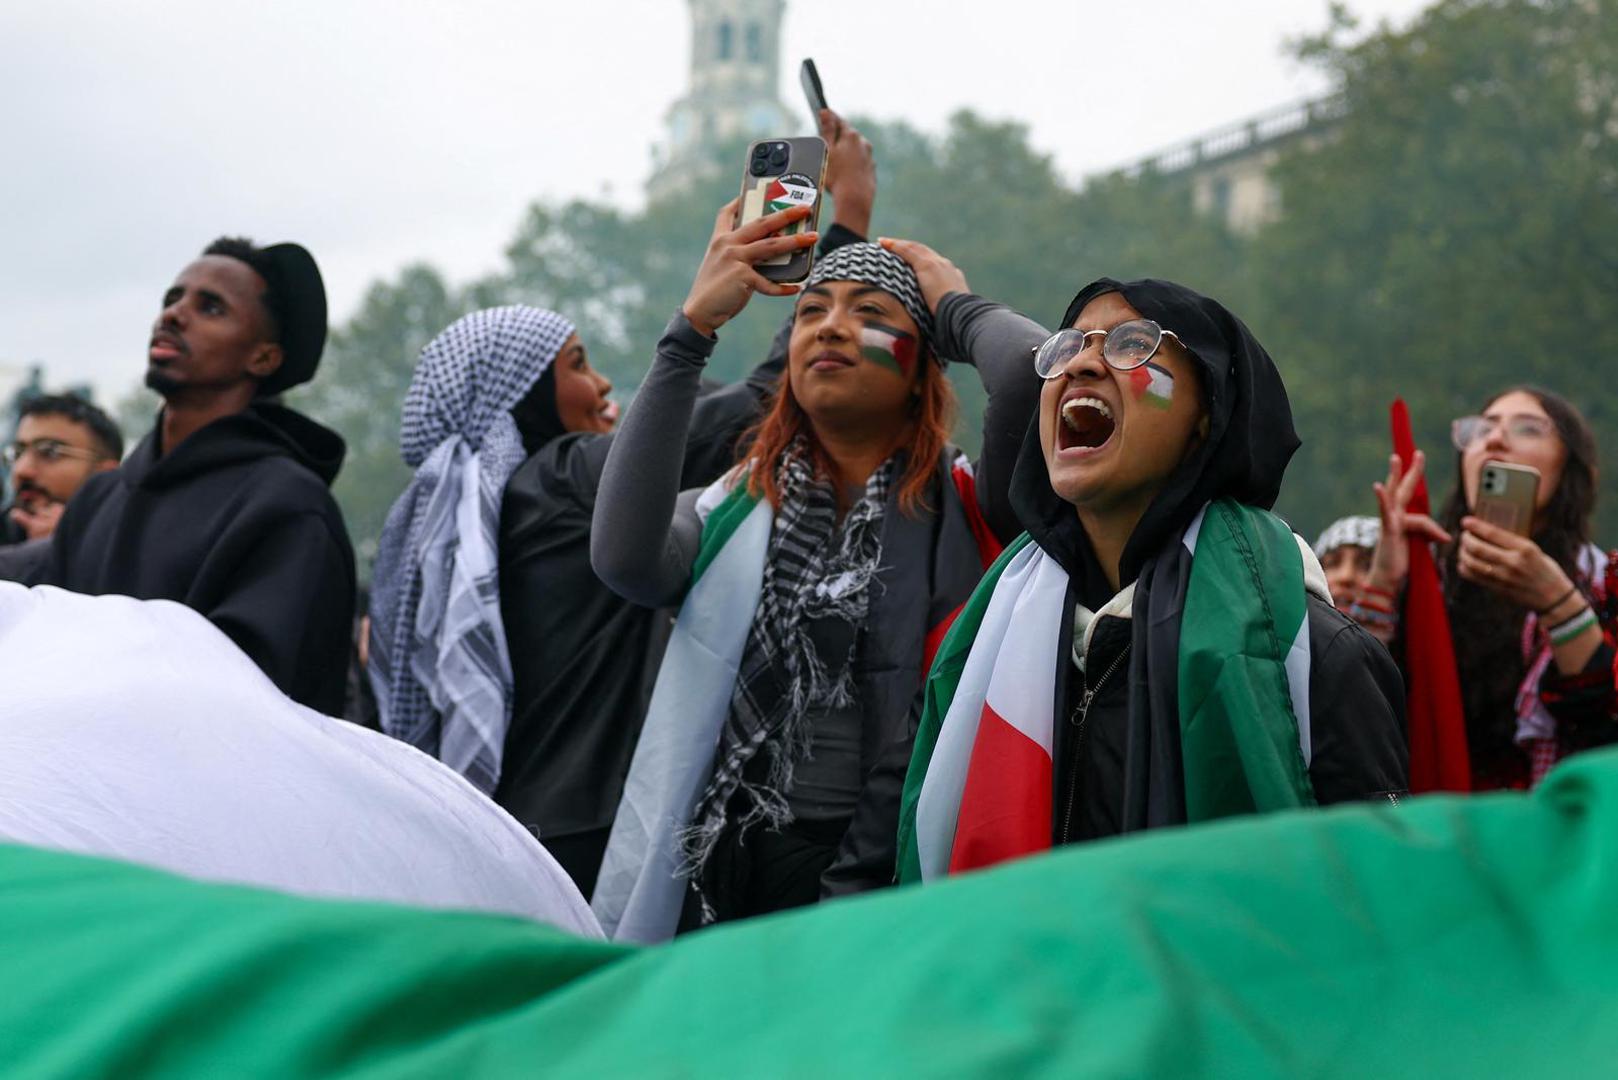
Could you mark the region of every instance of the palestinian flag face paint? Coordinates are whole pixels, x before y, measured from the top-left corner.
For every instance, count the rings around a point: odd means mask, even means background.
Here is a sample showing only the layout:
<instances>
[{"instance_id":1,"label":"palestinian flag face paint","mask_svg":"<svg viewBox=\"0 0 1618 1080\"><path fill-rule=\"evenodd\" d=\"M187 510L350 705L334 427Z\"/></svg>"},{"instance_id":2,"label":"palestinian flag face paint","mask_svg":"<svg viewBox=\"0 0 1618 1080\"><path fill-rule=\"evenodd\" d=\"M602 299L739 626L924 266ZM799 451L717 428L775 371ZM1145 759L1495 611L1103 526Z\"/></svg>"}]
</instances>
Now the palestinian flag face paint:
<instances>
[{"instance_id":1,"label":"palestinian flag face paint","mask_svg":"<svg viewBox=\"0 0 1618 1080\"><path fill-rule=\"evenodd\" d=\"M890 326L868 321L863 326L860 337L861 354L865 359L889 369L907 379L914 373L919 348L916 336Z\"/></svg>"},{"instance_id":2,"label":"palestinian flag face paint","mask_svg":"<svg viewBox=\"0 0 1618 1080\"><path fill-rule=\"evenodd\" d=\"M1172 404L1175 380L1167 370L1149 361L1131 370L1128 374L1130 387L1137 400L1160 410L1168 410Z\"/></svg>"}]
</instances>

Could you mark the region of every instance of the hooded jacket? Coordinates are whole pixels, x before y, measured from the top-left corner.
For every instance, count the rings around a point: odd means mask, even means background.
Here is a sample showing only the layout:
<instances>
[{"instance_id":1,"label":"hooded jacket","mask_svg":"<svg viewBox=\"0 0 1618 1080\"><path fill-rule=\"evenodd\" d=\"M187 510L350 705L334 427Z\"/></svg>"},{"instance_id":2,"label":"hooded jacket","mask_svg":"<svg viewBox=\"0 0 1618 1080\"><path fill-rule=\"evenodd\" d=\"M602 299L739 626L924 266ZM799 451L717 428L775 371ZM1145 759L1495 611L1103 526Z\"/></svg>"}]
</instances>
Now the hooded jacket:
<instances>
[{"instance_id":1,"label":"hooded jacket","mask_svg":"<svg viewBox=\"0 0 1618 1080\"><path fill-rule=\"evenodd\" d=\"M1137 617L1148 590L1135 588L1209 501L1222 496L1267 510L1275 503L1287 462L1299 444L1279 371L1247 328L1215 301L1168 282L1099 280L1080 293L1062 319L1067 327L1094 297L1117 290L1140 312L1175 333L1198 361L1209 418L1209 436L1182 463L1142 516L1122 555L1119 578L1125 592L1114 591L1071 504L1059 497L1049 483L1037 417L1028 425L1009 485L1010 507L1035 542L1061 565L1069 577L1054 691L1057 722L1053 750L1053 844L1095 838L1185 819L1178 739L1142 737L1147 711L1138 706L1154 690L1137 667L1152 620ZM1400 795L1406 787L1407 759L1403 726L1403 689L1396 667L1380 644L1328 604L1311 595L1306 603L1311 650L1310 696L1314 749L1309 775L1318 802ZM896 743L866 781L869 800L851 828L840 859L825 876L825 895L844 895L893 882L898 809L910 757L910 742ZM1075 617L1081 606L1097 615L1085 667L1097 685L1088 685L1071 661ZM1078 707L1087 689L1095 689L1079 739ZM919 696L911 710L909 728L912 741L922 713ZM1173 708L1154 712L1176 723Z\"/></svg>"},{"instance_id":2,"label":"hooded jacket","mask_svg":"<svg viewBox=\"0 0 1618 1080\"><path fill-rule=\"evenodd\" d=\"M1060 657L1072 656L1073 613L1080 605L1098 613L1082 675L1073 663L1060 663L1055 690L1058 722L1053 749L1053 843L1065 843L1186 820L1178 738L1147 730L1147 725L1178 724L1173 709L1143 707L1162 702L1162 691L1145 680L1147 634L1178 633L1177 623L1146 615L1154 592L1161 603L1174 583L1154 580L1153 569L1205 504L1221 496L1268 511L1278 497L1286 465L1299 444L1279 369L1244 324L1217 302L1169 281L1100 279L1078 294L1061 322L1070 327L1087 304L1104 293L1119 292L1138 312L1174 332L1198 362L1210 433L1169 478L1134 530L1120 559L1119 582L1133 593L1114 602L1114 592L1071 505L1055 493L1048 480L1037 422L1029 428L1012 480L1011 501L1033 539L1068 572L1070 584ZM1314 751L1308 773L1319 803L1401 795L1407 786L1402 683L1389 654L1358 625L1313 594L1306 601L1312 659L1309 692ZM1087 689L1095 694L1082 718L1078 711Z\"/></svg>"},{"instance_id":3,"label":"hooded jacket","mask_svg":"<svg viewBox=\"0 0 1618 1080\"><path fill-rule=\"evenodd\" d=\"M283 406L263 401L204 426L167 453L160 450L161 422L142 440L118 469L92 476L70 502L53 539L44 582L89 595L113 594L177 601L203 614L231 639L290 697L328 715L341 715L355 599L355 559L341 514L329 490L346 450L336 433Z\"/></svg>"}]
</instances>

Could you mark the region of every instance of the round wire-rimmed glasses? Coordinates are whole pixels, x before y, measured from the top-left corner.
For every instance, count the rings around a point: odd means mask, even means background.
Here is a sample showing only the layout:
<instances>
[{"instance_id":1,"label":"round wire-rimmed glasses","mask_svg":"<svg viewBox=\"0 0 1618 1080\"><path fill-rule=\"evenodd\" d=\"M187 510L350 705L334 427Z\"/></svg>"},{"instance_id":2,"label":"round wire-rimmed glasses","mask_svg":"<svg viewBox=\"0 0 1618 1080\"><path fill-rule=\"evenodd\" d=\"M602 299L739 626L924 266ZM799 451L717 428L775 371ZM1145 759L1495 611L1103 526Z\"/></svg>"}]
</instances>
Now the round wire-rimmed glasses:
<instances>
[{"instance_id":1,"label":"round wire-rimmed glasses","mask_svg":"<svg viewBox=\"0 0 1618 1080\"><path fill-rule=\"evenodd\" d=\"M1033 350L1035 371L1040 377L1047 380L1059 377L1073 358L1086 350L1094 337L1102 338L1102 358L1109 367L1119 371L1133 370L1148 362L1158 351L1165 336L1183 347L1183 343L1174 332L1164 329L1153 320L1144 318L1124 322L1108 331L1068 329L1059 331Z\"/></svg>"}]
</instances>

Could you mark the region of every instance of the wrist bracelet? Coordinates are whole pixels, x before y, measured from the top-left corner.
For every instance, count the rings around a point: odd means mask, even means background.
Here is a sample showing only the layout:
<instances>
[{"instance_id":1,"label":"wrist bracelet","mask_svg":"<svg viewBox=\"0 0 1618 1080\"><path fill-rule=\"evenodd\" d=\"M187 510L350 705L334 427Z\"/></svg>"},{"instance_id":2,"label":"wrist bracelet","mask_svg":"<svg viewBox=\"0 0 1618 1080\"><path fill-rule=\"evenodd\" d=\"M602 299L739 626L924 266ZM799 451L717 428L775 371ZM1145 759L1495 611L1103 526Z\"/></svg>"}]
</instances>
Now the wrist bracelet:
<instances>
[{"instance_id":1,"label":"wrist bracelet","mask_svg":"<svg viewBox=\"0 0 1618 1080\"><path fill-rule=\"evenodd\" d=\"M1398 619L1391 611L1380 611L1369 607L1359 600L1350 605L1347 614L1356 621L1369 626L1391 629L1397 627Z\"/></svg>"},{"instance_id":2,"label":"wrist bracelet","mask_svg":"<svg viewBox=\"0 0 1618 1080\"><path fill-rule=\"evenodd\" d=\"M1391 602L1397 599L1396 594L1394 591L1381 588L1367 582L1361 586L1361 592L1384 598Z\"/></svg>"},{"instance_id":3,"label":"wrist bracelet","mask_svg":"<svg viewBox=\"0 0 1618 1080\"><path fill-rule=\"evenodd\" d=\"M1589 606L1585 606L1580 613L1558 625L1548 633L1553 647L1567 644L1581 635L1588 629L1596 624L1597 620L1594 612Z\"/></svg>"},{"instance_id":4,"label":"wrist bracelet","mask_svg":"<svg viewBox=\"0 0 1618 1080\"><path fill-rule=\"evenodd\" d=\"M1379 600L1374 600L1368 597L1362 596L1355 600L1355 603L1367 609L1386 614L1391 615L1395 612L1392 606Z\"/></svg>"},{"instance_id":5,"label":"wrist bracelet","mask_svg":"<svg viewBox=\"0 0 1618 1080\"><path fill-rule=\"evenodd\" d=\"M1576 584L1572 586L1554 602L1542 609L1536 609L1536 614L1542 617L1546 616L1564 603L1579 590Z\"/></svg>"}]
</instances>

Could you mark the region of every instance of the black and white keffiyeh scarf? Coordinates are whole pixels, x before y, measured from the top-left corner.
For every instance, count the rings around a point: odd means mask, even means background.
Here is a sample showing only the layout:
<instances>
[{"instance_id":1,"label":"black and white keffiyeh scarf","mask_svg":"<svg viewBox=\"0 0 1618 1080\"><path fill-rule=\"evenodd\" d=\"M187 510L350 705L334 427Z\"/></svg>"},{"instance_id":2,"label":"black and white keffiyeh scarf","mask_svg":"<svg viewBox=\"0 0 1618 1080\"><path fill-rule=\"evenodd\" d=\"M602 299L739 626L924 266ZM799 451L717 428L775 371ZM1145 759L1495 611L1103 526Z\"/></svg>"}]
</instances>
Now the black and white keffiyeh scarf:
<instances>
[{"instance_id":1,"label":"black and white keffiyeh scarf","mask_svg":"<svg viewBox=\"0 0 1618 1080\"><path fill-rule=\"evenodd\" d=\"M486 793L495 788L511 707L512 673L499 607L497 543L500 505L506 483L526 456L512 410L545 372L575 328L554 312L523 305L479 310L452 323L423 350L404 402L400 441L403 460L418 471L389 514L381 536L373 574L369 671L384 731L441 759Z\"/></svg>"},{"instance_id":2,"label":"black and white keffiyeh scarf","mask_svg":"<svg viewBox=\"0 0 1618 1080\"><path fill-rule=\"evenodd\" d=\"M804 288L830 281L851 281L874 286L888 293L898 300L916 324L922 341L931 351L935 363L943 366L945 361L932 347L934 339L934 320L921 291L918 279L907 262L875 243L851 243L839 247L827 255L817 259Z\"/></svg>"},{"instance_id":3,"label":"black and white keffiyeh scarf","mask_svg":"<svg viewBox=\"0 0 1618 1080\"><path fill-rule=\"evenodd\" d=\"M861 498L848 511L839 529L836 492L829 480L815 477L813 463L801 437L785 454L779 467L781 501L773 525L759 598L717 752L714 773L680 839L685 872L695 880L727 826L745 829L759 823L777 828L793 820L786 798L796 765L808 755L812 733L811 715L818 710L850 707L857 702L851 666L857 636L869 613L872 584L880 563L882 526L896 461L892 457L871 475ZM748 765L763 750L769 766L762 782L745 778ZM732 804L739 793L741 806L732 814Z\"/></svg>"}]
</instances>

